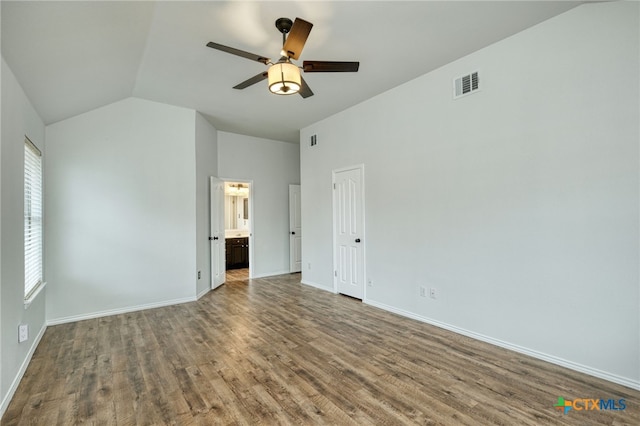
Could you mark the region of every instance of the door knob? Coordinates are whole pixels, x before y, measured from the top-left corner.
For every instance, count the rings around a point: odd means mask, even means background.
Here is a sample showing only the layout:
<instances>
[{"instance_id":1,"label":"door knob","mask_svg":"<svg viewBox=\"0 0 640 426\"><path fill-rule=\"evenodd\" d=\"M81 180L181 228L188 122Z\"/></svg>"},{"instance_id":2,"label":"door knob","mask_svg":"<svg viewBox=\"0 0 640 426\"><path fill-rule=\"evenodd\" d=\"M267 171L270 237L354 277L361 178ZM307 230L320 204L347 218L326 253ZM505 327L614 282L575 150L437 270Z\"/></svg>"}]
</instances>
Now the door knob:
<instances>
[{"instance_id":1,"label":"door knob","mask_svg":"<svg viewBox=\"0 0 640 426\"><path fill-rule=\"evenodd\" d=\"M357 243L360 243L361 242L360 238L359 238L355 239L356 244Z\"/></svg>"},{"instance_id":2,"label":"door knob","mask_svg":"<svg viewBox=\"0 0 640 426\"><path fill-rule=\"evenodd\" d=\"M291 235L295 235L295 231L293 231L292 230Z\"/></svg>"},{"instance_id":3,"label":"door knob","mask_svg":"<svg viewBox=\"0 0 640 426\"><path fill-rule=\"evenodd\" d=\"M216 236L214 237L209 237L210 242L212 240L216 240L220 239Z\"/></svg>"}]
</instances>

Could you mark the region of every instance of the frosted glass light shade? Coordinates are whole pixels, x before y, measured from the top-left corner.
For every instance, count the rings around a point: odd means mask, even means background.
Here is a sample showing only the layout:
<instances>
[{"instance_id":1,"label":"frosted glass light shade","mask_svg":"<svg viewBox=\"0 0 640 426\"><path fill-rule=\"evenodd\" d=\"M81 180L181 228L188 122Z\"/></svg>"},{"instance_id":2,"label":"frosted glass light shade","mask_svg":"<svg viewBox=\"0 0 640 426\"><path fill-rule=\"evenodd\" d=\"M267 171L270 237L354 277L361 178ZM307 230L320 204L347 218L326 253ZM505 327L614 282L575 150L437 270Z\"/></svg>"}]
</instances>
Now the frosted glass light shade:
<instances>
[{"instance_id":1,"label":"frosted glass light shade","mask_svg":"<svg viewBox=\"0 0 640 426\"><path fill-rule=\"evenodd\" d=\"M301 84L300 69L296 66L287 62L280 63L277 63L271 66L268 71L268 77L269 89L272 93L284 95L295 94L300 90Z\"/></svg>"}]
</instances>

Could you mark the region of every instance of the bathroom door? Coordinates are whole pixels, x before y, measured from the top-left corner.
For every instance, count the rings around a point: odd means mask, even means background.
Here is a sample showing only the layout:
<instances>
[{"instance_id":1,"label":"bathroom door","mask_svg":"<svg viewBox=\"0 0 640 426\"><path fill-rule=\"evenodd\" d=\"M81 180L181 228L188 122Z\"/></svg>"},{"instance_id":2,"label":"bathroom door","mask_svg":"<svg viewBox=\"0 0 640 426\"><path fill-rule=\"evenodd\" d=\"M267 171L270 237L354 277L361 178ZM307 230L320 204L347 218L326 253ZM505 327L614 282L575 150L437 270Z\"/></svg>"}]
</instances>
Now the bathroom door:
<instances>
[{"instance_id":1,"label":"bathroom door","mask_svg":"<svg viewBox=\"0 0 640 426\"><path fill-rule=\"evenodd\" d=\"M210 237L209 237L211 249L211 288L215 289L226 281L225 249L224 205L224 182L215 177L210 177Z\"/></svg>"}]
</instances>

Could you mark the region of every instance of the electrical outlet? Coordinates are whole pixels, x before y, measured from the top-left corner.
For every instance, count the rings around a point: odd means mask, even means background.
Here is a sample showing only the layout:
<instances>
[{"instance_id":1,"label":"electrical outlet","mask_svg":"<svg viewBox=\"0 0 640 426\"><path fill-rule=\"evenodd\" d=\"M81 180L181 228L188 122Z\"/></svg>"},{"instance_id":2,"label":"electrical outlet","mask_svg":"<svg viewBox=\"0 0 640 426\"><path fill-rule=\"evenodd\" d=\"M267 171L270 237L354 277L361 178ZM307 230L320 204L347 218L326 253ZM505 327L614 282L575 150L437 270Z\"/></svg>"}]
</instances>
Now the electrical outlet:
<instances>
[{"instance_id":1,"label":"electrical outlet","mask_svg":"<svg viewBox=\"0 0 640 426\"><path fill-rule=\"evenodd\" d=\"M18 342L21 343L27 341L29 337L29 332L28 325L26 324L21 324L19 325L18 334Z\"/></svg>"},{"instance_id":2,"label":"electrical outlet","mask_svg":"<svg viewBox=\"0 0 640 426\"><path fill-rule=\"evenodd\" d=\"M437 298L437 290L434 288L430 288L429 290L429 294L430 298L435 299Z\"/></svg>"},{"instance_id":3,"label":"electrical outlet","mask_svg":"<svg viewBox=\"0 0 640 426\"><path fill-rule=\"evenodd\" d=\"M422 297L426 297L426 288L423 286L421 286L420 289L420 296Z\"/></svg>"},{"instance_id":4,"label":"electrical outlet","mask_svg":"<svg viewBox=\"0 0 640 426\"><path fill-rule=\"evenodd\" d=\"M368 286L371 287L373 286L373 284L372 280L368 280Z\"/></svg>"}]
</instances>

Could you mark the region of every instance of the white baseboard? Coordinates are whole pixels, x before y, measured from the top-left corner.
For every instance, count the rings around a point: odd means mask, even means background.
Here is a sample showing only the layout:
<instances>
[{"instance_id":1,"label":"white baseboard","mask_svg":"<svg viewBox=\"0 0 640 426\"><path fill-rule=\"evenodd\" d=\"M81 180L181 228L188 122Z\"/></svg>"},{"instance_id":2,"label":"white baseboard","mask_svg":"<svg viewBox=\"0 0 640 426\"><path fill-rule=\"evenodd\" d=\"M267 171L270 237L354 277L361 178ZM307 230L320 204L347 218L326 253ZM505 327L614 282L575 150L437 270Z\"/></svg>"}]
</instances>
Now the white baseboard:
<instances>
[{"instance_id":1,"label":"white baseboard","mask_svg":"<svg viewBox=\"0 0 640 426\"><path fill-rule=\"evenodd\" d=\"M186 298L176 299L153 303L102 311L65 317L50 319L45 323L49 326L91 319L138 311L168 306L196 301L197 297L190 297Z\"/></svg>"},{"instance_id":2,"label":"white baseboard","mask_svg":"<svg viewBox=\"0 0 640 426\"><path fill-rule=\"evenodd\" d=\"M23 377L35 351L46 330L47 326L45 323L34 339L30 348L12 383L0 405L0 418L3 416L17 389L19 384Z\"/></svg>"},{"instance_id":3,"label":"white baseboard","mask_svg":"<svg viewBox=\"0 0 640 426\"><path fill-rule=\"evenodd\" d=\"M209 286L202 291L196 295L196 300L198 300L208 293L208 292L212 290Z\"/></svg>"},{"instance_id":4,"label":"white baseboard","mask_svg":"<svg viewBox=\"0 0 640 426\"><path fill-rule=\"evenodd\" d=\"M327 291L333 293L335 293L333 287L329 287L318 284L311 281L305 280L301 280L301 283L312 287Z\"/></svg>"},{"instance_id":5,"label":"white baseboard","mask_svg":"<svg viewBox=\"0 0 640 426\"><path fill-rule=\"evenodd\" d=\"M459 334L523 354L567 368L615 383L640 391L640 381L634 380L560 358L487 336L425 317L375 301L368 299L363 302L378 308L406 317L413 319Z\"/></svg>"}]
</instances>

